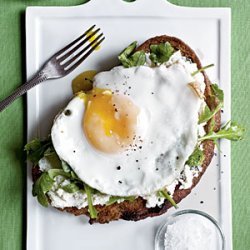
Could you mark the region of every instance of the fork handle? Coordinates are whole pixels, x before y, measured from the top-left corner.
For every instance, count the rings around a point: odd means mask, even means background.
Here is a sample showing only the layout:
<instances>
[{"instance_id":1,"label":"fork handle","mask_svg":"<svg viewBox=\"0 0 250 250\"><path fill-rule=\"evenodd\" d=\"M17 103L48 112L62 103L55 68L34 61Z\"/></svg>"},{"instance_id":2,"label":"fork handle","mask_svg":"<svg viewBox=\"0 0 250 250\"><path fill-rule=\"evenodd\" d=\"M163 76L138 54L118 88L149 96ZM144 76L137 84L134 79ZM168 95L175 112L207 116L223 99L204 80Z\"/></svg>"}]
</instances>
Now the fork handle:
<instances>
[{"instance_id":1,"label":"fork handle","mask_svg":"<svg viewBox=\"0 0 250 250\"><path fill-rule=\"evenodd\" d=\"M19 87L10 95L6 98L0 102L0 112L1 112L14 101L19 97L24 94L30 89L40 83L47 80L48 78L46 74L45 75L43 71L40 71L39 73L35 75L32 79L28 81Z\"/></svg>"}]
</instances>

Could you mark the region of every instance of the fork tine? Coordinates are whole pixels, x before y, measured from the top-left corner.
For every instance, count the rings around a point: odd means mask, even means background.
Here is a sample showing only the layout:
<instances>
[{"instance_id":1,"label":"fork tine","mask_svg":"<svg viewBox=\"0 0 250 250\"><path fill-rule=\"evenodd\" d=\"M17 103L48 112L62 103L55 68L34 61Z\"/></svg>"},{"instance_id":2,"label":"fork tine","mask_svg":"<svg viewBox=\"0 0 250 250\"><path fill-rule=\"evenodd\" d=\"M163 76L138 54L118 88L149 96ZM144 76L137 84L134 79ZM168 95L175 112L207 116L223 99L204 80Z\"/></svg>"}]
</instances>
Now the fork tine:
<instances>
[{"instance_id":1,"label":"fork tine","mask_svg":"<svg viewBox=\"0 0 250 250\"><path fill-rule=\"evenodd\" d=\"M74 64L69 68L66 71L65 69L66 74L70 73L72 71L82 63L96 48L104 41L105 37L104 37L96 43L89 51Z\"/></svg>"},{"instance_id":2,"label":"fork tine","mask_svg":"<svg viewBox=\"0 0 250 250\"><path fill-rule=\"evenodd\" d=\"M96 25L91 26L87 31L86 31L81 35L69 44L67 45L56 53L56 54L53 55L57 57L59 56L64 52L70 48L75 44L78 42L88 34Z\"/></svg>"},{"instance_id":3,"label":"fork tine","mask_svg":"<svg viewBox=\"0 0 250 250\"><path fill-rule=\"evenodd\" d=\"M101 33L101 34L97 36L94 40L85 47L74 56L63 64L60 64L65 68L71 64L78 58L86 51L92 46L94 46L97 41L103 36L103 33Z\"/></svg>"},{"instance_id":4,"label":"fork tine","mask_svg":"<svg viewBox=\"0 0 250 250\"><path fill-rule=\"evenodd\" d=\"M60 57L57 59L59 62L63 62L66 59L73 53L78 50L81 46L88 41L89 41L90 38L94 37L94 35L101 29L99 28L97 29L90 34L82 41L76 46L74 47L64 55Z\"/></svg>"}]
</instances>

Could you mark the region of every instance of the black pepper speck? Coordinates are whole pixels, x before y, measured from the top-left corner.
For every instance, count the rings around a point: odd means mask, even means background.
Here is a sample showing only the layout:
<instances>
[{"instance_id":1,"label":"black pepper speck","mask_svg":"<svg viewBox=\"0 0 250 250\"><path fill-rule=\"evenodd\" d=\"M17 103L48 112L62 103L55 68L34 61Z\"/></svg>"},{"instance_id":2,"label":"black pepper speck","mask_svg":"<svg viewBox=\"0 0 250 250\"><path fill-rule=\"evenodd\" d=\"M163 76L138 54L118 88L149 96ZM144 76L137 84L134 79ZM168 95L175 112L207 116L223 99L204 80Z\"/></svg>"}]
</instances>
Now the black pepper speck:
<instances>
[{"instance_id":1,"label":"black pepper speck","mask_svg":"<svg viewBox=\"0 0 250 250\"><path fill-rule=\"evenodd\" d=\"M65 110L64 114L67 116L70 116L72 114L71 110Z\"/></svg>"}]
</instances>

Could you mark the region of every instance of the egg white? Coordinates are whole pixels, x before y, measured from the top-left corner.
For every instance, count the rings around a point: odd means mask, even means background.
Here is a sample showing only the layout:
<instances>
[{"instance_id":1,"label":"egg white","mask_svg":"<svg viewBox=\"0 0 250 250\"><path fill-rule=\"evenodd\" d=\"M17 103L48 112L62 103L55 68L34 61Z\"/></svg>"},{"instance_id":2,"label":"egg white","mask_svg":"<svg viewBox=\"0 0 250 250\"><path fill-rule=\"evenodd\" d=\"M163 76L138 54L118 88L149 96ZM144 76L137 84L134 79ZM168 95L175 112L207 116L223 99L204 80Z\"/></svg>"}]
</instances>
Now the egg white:
<instances>
[{"instance_id":1,"label":"egg white","mask_svg":"<svg viewBox=\"0 0 250 250\"><path fill-rule=\"evenodd\" d=\"M123 196L137 195L142 196L150 194L172 183L180 174L184 167L186 161L195 148L197 141L197 134L198 114L201 102L187 84L195 80L182 63L177 62L167 67L163 65L153 68L146 66L127 68L120 66L116 67L109 71L98 73L94 79L94 87L109 89L118 94L126 95L140 108L141 112L138 121L138 132L143 138L142 149L134 148L119 154L104 154L94 149L88 142L82 129L82 125L85 109L84 101L78 96L74 97L60 115L55 119L51 134L54 147L59 157L69 164L83 182L105 194ZM65 110L71 110L70 116L65 114Z\"/></svg>"}]
</instances>

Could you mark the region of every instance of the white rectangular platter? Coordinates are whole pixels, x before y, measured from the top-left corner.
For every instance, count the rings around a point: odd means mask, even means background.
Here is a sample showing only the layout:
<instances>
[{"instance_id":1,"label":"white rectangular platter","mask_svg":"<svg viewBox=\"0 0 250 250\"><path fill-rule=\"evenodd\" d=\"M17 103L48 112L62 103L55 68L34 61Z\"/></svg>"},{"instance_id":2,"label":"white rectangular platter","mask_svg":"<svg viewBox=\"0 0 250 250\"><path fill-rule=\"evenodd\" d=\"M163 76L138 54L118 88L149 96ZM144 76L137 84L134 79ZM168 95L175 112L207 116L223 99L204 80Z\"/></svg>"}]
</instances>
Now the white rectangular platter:
<instances>
[{"instance_id":1,"label":"white rectangular platter","mask_svg":"<svg viewBox=\"0 0 250 250\"><path fill-rule=\"evenodd\" d=\"M37 137L46 136L49 132L54 116L68 102L72 95L71 86L72 79L80 73L86 70L93 69L98 71L107 70L118 64L116 57L120 51L133 41L137 40L139 44L151 37L164 34L179 37L192 47L200 57L203 64L215 63L215 67L207 71L212 82L218 82L225 93L225 107L222 116L222 122L230 120L230 8L187 8L175 6L164 0L141 0L131 3L127 3L120 0L93 0L83 5L75 7L29 7L26 11L27 74L28 78L37 71L42 64L53 54L83 32L89 27L94 24L101 28L106 38L100 50L91 55L87 61L65 78L46 82L32 89L27 96L28 128L28 140ZM31 194L32 186L31 174L29 165L27 184L27 250L88 249L150 250L154 249L154 238L157 229L167 215L136 222L119 221L104 225L88 225L86 217L75 217L69 214L63 213L51 208L46 209L39 205ZM187 198L180 203L179 209L190 208L204 211L211 215L219 222L225 235L227 250L232 249L231 225L231 187L230 164L230 143L226 141L220 142L222 153L217 155L198 185ZM173 213L175 209L170 209L168 213Z\"/></svg>"}]
</instances>

